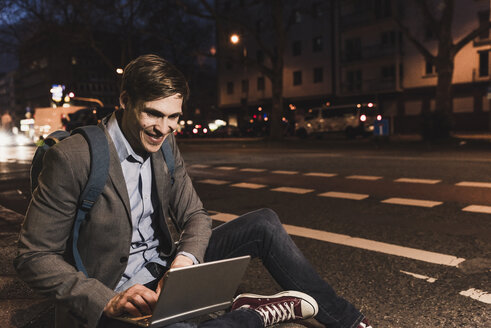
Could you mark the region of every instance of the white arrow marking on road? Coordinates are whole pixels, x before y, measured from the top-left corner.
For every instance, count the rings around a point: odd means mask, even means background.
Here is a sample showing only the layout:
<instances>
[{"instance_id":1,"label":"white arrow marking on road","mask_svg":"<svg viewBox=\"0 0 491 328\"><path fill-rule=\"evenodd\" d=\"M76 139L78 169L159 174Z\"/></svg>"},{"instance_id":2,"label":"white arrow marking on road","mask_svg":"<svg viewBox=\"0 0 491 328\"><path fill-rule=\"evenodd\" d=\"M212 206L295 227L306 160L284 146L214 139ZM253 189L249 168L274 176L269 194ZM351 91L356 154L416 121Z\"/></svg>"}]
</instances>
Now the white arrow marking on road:
<instances>
[{"instance_id":1,"label":"white arrow marking on road","mask_svg":"<svg viewBox=\"0 0 491 328\"><path fill-rule=\"evenodd\" d=\"M216 167L215 169L220 170L227 170L225 171L236 170L237 168L238 167L223 166L218 166L220 167Z\"/></svg>"},{"instance_id":2,"label":"white arrow marking on road","mask_svg":"<svg viewBox=\"0 0 491 328\"><path fill-rule=\"evenodd\" d=\"M229 181L220 180L210 179L206 179L202 180L196 182L201 183L216 185L224 185L229 183Z\"/></svg>"},{"instance_id":3,"label":"white arrow marking on road","mask_svg":"<svg viewBox=\"0 0 491 328\"><path fill-rule=\"evenodd\" d=\"M303 194L309 193L314 191L314 189L297 188L291 187L281 187L277 188L271 189L271 191L286 192L288 193Z\"/></svg>"},{"instance_id":4,"label":"white arrow marking on road","mask_svg":"<svg viewBox=\"0 0 491 328\"><path fill-rule=\"evenodd\" d=\"M287 232L291 235L297 236L353 247L412 259L431 263L455 267L466 259L450 255L443 254L396 245L360 238L353 237L346 235L290 225L283 224ZM227 222L237 218L237 215L225 213L219 213L210 217L215 221Z\"/></svg>"},{"instance_id":5,"label":"white arrow marking on road","mask_svg":"<svg viewBox=\"0 0 491 328\"><path fill-rule=\"evenodd\" d=\"M443 203L444 202L434 201L420 200L416 199L402 198L391 198L381 201L383 203L402 205L414 206L427 207L429 208L437 206Z\"/></svg>"},{"instance_id":6,"label":"white arrow marking on road","mask_svg":"<svg viewBox=\"0 0 491 328\"><path fill-rule=\"evenodd\" d=\"M336 176L339 174L333 173L326 173L314 172L310 172L308 173L304 173L305 176L323 177L327 177L327 178Z\"/></svg>"},{"instance_id":7,"label":"white arrow marking on road","mask_svg":"<svg viewBox=\"0 0 491 328\"><path fill-rule=\"evenodd\" d=\"M342 192L338 192L330 191L332 192L327 192L317 195L323 197L339 198L355 200L361 200L365 199L369 197L369 195L365 194L348 193Z\"/></svg>"},{"instance_id":8,"label":"white arrow marking on road","mask_svg":"<svg viewBox=\"0 0 491 328\"><path fill-rule=\"evenodd\" d=\"M280 170L274 170L276 171L272 171L272 173L276 174L293 175L300 173L298 171L294 171Z\"/></svg>"},{"instance_id":9,"label":"white arrow marking on road","mask_svg":"<svg viewBox=\"0 0 491 328\"><path fill-rule=\"evenodd\" d=\"M479 301L487 304L491 304L491 294L481 290L473 288L471 288L465 291L461 291L459 294Z\"/></svg>"},{"instance_id":10,"label":"white arrow marking on road","mask_svg":"<svg viewBox=\"0 0 491 328\"><path fill-rule=\"evenodd\" d=\"M263 172L267 171L266 169L250 168L244 168L240 169L240 171L249 172Z\"/></svg>"},{"instance_id":11,"label":"white arrow marking on road","mask_svg":"<svg viewBox=\"0 0 491 328\"><path fill-rule=\"evenodd\" d=\"M351 179L366 180L373 181L378 180L383 178L379 176L375 176L357 175L346 176L347 179Z\"/></svg>"},{"instance_id":12,"label":"white arrow marking on road","mask_svg":"<svg viewBox=\"0 0 491 328\"><path fill-rule=\"evenodd\" d=\"M437 279L436 278L432 278L424 275L413 273L401 270L400 271L400 272L414 277L418 279L426 280L426 281L430 283L434 283Z\"/></svg>"},{"instance_id":13,"label":"white arrow marking on road","mask_svg":"<svg viewBox=\"0 0 491 328\"><path fill-rule=\"evenodd\" d=\"M400 178L393 181L396 181L394 182L412 183L431 184L437 184L437 183L441 182L441 180L425 179L406 178Z\"/></svg>"},{"instance_id":14,"label":"white arrow marking on road","mask_svg":"<svg viewBox=\"0 0 491 328\"><path fill-rule=\"evenodd\" d=\"M246 183L238 183L230 185L232 187L236 187L250 189L257 189L264 188L267 186L265 185L260 184Z\"/></svg>"},{"instance_id":15,"label":"white arrow marking on road","mask_svg":"<svg viewBox=\"0 0 491 328\"><path fill-rule=\"evenodd\" d=\"M491 188L491 183L487 182L474 182L464 181L456 184L456 186L473 187L490 188Z\"/></svg>"},{"instance_id":16,"label":"white arrow marking on road","mask_svg":"<svg viewBox=\"0 0 491 328\"><path fill-rule=\"evenodd\" d=\"M462 211L472 212L481 213L491 214L491 206L475 205L471 205L462 209Z\"/></svg>"}]
</instances>

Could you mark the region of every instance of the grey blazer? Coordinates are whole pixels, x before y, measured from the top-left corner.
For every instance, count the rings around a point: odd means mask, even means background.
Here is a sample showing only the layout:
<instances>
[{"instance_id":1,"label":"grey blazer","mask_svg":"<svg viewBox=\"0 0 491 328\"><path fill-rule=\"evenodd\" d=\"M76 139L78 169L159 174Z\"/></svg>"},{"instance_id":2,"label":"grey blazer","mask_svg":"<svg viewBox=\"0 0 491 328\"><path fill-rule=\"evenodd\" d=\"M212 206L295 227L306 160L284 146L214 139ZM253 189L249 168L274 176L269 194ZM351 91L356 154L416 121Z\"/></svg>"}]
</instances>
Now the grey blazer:
<instances>
[{"instance_id":1,"label":"grey blazer","mask_svg":"<svg viewBox=\"0 0 491 328\"><path fill-rule=\"evenodd\" d=\"M70 136L51 148L45 155L43 169L39 177L39 186L34 192L20 233L17 256L14 263L19 276L35 290L54 298L68 310L72 318L76 318L88 327L95 327L107 302L116 294L113 290L124 273L129 255L132 231L130 204L126 186L118 156L114 145L106 129L110 152L109 176L102 193L94 205L86 221L81 227L78 248L89 278L74 268L70 240L79 196L87 180L90 169L90 155L86 141L81 135ZM175 159L175 184L171 187L169 171L160 151L151 155L154 189L158 193L159 206L157 210L159 215L158 225L164 237L160 249L162 256L172 256L178 251L190 252L202 263L211 233L211 221L191 183L173 135L169 135ZM180 235L174 236L173 231Z\"/></svg>"}]
</instances>

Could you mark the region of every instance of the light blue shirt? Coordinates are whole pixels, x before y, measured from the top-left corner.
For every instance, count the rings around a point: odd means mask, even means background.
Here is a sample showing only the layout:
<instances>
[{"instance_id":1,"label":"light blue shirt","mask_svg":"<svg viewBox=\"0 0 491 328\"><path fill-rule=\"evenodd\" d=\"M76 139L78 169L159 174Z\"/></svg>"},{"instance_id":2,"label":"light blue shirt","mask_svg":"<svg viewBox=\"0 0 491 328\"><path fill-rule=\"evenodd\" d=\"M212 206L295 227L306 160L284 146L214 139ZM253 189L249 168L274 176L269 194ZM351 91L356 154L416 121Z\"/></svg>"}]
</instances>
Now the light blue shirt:
<instances>
[{"instance_id":1,"label":"light blue shirt","mask_svg":"<svg viewBox=\"0 0 491 328\"><path fill-rule=\"evenodd\" d=\"M132 238L127 266L123 275L115 290L119 292L127 289L136 283L145 284L155 279L145 267L148 262L155 262L167 267L167 260L161 259L157 249L159 241L155 233L154 224L155 220L154 203L152 200L152 170L150 157L144 159L135 153L123 134L119 126L114 113L108 121L107 128L116 148L121 165L126 184L131 208L132 230Z\"/></svg>"}]
</instances>

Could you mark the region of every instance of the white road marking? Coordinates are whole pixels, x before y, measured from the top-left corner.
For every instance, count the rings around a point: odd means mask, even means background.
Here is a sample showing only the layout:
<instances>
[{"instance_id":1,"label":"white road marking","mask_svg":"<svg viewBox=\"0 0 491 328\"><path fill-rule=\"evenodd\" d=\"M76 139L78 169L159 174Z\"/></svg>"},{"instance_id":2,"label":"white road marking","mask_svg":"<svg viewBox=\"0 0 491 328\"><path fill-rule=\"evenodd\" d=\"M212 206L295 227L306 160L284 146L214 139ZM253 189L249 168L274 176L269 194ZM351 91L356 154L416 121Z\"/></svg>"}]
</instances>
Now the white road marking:
<instances>
[{"instance_id":1,"label":"white road marking","mask_svg":"<svg viewBox=\"0 0 491 328\"><path fill-rule=\"evenodd\" d=\"M491 214L491 206L475 205L470 205L462 209L462 211L472 212L481 213Z\"/></svg>"},{"instance_id":2,"label":"white road marking","mask_svg":"<svg viewBox=\"0 0 491 328\"><path fill-rule=\"evenodd\" d=\"M280 170L274 170L276 171L272 171L272 173L276 174L293 175L300 173L297 171Z\"/></svg>"},{"instance_id":3,"label":"white road marking","mask_svg":"<svg viewBox=\"0 0 491 328\"><path fill-rule=\"evenodd\" d=\"M346 235L290 225L283 224L287 232L292 235L348 246L377 252L392 255L398 256L431 263L455 267L466 259L450 255L443 254L417 249L390 244L366 239L353 237ZM222 222L227 222L237 218L237 215L225 213L219 213L210 217L213 219Z\"/></svg>"},{"instance_id":4,"label":"white road marking","mask_svg":"<svg viewBox=\"0 0 491 328\"><path fill-rule=\"evenodd\" d=\"M383 203L402 205L414 206L427 207L429 208L437 206L442 204L444 202L434 201L420 200L416 199L402 198L391 198L381 201Z\"/></svg>"},{"instance_id":5,"label":"white road marking","mask_svg":"<svg viewBox=\"0 0 491 328\"><path fill-rule=\"evenodd\" d=\"M323 177L327 177L327 178L336 176L339 174L331 173L326 173L314 172L310 172L308 173L304 173L305 176Z\"/></svg>"},{"instance_id":6,"label":"white road marking","mask_svg":"<svg viewBox=\"0 0 491 328\"><path fill-rule=\"evenodd\" d=\"M366 180L373 181L378 180L383 178L379 176L375 176L357 175L346 176L347 179L351 179Z\"/></svg>"},{"instance_id":7,"label":"white road marking","mask_svg":"<svg viewBox=\"0 0 491 328\"><path fill-rule=\"evenodd\" d=\"M413 273L401 270L400 271L400 272L414 277L418 279L426 280L426 281L430 283L434 283L437 279L436 278L432 278L424 275Z\"/></svg>"},{"instance_id":8,"label":"white road marking","mask_svg":"<svg viewBox=\"0 0 491 328\"><path fill-rule=\"evenodd\" d=\"M191 168L195 168L200 169L207 168L211 167L209 165L199 164L194 164L189 167Z\"/></svg>"},{"instance_id":9,"label":"white road marking","mask_svg":"<svg viewBox=\"0 0 491 328\"><path fill-rule=\"evenodd\" d=\"M394 180L395 182L412 183L431 184L436 184L440 182L441 182L441 180L431 179L424 179L406 178L401 178Z\"/></svg>"},{"instance_id":10,"label":"white road marking","mask_svg":"<svg viewBox=\"0 0 491 328\"><path fill-rule=\"evenodd\" d=\"M465 291L461 291L459 294L479 301L487 304L491 304L491 294L481 290L473 288L471 288Z\"/></svg>"},{"instance_id":11,"label":"white road marking","mask_svg":"<svg viewBox=\"0 0 491 328\"><path fill-rule=\"evenodd\" d=\"M267 171L266 169L250 168L244 168L240 169L240 171L249 172L263 172Z\"/></svg>"},{"instance_id":12,"label":"white road marking","mask_svg":"<svg viewBox=\"0 0 491 328\"><path fill-rule=\"evenodd\" d=\"M220 180L210 179L206 179L202 180L196 182L201 183L216 185L224 185L229 183L229 181Z\"/></svg>"},{"instance_id":13,"label":"white road marking","mask_svg":"<svg viewBox=\"0 0 491 328\"><path fill-rule=\"evenodd\" d=\"M271 191L286 192L288 193L303 194L309 193L314 191L314 189L297 188L291 187L281 187L277 188L271 189Z\"/></svg>"},{"instance_id":14,"label":"white road marking","mask_svg":"<svg viewBox=\"0 0 491 328\"><path fill-rule=\"evenodd\" d=\"M220 170L227 170L225 171L236 170L237 168L238 167L223 166L218 166L220 167L216 167L215 169Z\"/></svg>"},{"instance_id":15,"label":"white road marking","mask_svg":"<svg viewBox=\"0 0 491 328\"><path fill-rule=\"evenodd\" d=\"M458 183L457 182L456 186L473 187L490 188L491 188L491 183L487 182L475 182L463 181Z\"/></svg>"},{"instance_id":16,"label":"white road marking","mask_svg":"<svg viewBox=\"0 0 491 328\"><path fill-rule=\"evenodd\" d=\"M250 183L236 183L229 186L236 187L250 189L258 189L266 187L266 185Z\"/></svg>"},{"instance_id":17,"label":"white road marking","mask_svg":"<svg viewBox=\"0 0 491 328\"><path fill-rule=\"evenodd\" d=\"M317 195L323 197L339 198L355 200L361 200L365 199L369 197L369 195L365 194L348 193L342 192L338 192L330 191L332 192L327 192Z\"/></svg>"}]
</instances>

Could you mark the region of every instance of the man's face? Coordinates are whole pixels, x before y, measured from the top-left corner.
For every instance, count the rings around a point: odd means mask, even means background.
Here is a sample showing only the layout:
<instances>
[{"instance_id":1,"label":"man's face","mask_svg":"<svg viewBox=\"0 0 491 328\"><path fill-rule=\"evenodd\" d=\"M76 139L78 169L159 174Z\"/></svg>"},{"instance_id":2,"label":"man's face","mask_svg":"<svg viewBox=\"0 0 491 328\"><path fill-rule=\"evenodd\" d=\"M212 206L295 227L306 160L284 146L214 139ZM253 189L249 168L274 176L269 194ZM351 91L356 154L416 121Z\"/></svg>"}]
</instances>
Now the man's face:
<instances>
[{"instance_id":1,"label":"man's face","mask_svg":"<svg viewBox=\"0 0 491 328\"><path fill-rule=\"evenodd\" d=\"M128 141L135 152L141 156L143 156L147 153L157 152L168 135L177 129L178 122L179 118L182 114L182 108L183 100L180 93L166 98L157 99L153 101L145 102L140 106L132 107L128 106L123 110L122 125L122 131Z\"/></svg>"}]
</instances>

